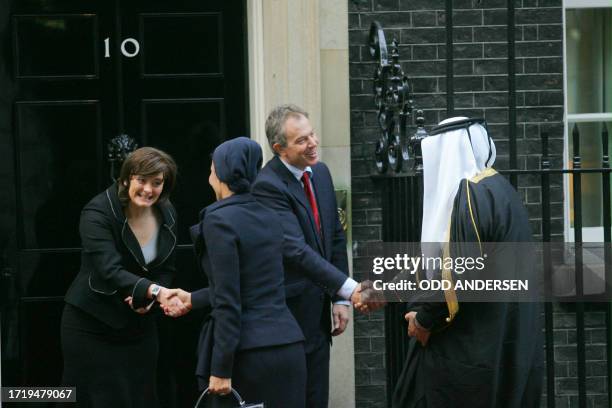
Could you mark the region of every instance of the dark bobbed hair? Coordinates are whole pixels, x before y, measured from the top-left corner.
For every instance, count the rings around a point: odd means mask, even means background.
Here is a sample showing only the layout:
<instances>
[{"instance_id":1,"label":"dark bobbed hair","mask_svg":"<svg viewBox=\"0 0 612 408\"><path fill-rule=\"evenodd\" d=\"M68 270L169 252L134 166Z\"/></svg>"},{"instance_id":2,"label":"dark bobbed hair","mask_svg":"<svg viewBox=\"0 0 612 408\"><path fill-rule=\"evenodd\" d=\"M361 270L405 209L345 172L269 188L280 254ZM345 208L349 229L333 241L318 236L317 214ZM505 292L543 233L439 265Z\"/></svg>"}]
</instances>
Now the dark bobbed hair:
<instances>
[{"instance_id":1,"label":"dark bobbed hair","mask_svg":"<svg viewBox=\"0 0 612 408\"><path fill-rule=\"evenodd\" d=\"M142 147L129 154L122 165L118 181L118 196L123 205L127 205L130 200L128 193L131 177L137 175L149 177L163 172L164 185L158 201L162 203L168 200L170 194L175 186L177 170L177 165L170 155L158 149L151 147Z\"/></svg>"}]
</instances>

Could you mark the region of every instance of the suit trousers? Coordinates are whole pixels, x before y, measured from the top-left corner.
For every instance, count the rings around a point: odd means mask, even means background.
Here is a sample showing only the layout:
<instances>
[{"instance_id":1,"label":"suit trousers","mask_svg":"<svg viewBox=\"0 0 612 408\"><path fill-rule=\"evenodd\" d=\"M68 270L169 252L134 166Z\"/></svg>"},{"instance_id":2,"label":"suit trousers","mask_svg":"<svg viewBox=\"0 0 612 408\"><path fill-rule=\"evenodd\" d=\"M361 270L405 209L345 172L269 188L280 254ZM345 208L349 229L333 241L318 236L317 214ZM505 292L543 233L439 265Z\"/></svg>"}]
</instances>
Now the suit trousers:
<instances>
[{"instance_id":1,"label":"suit trousers","mask_svg":"<svg viewBox=\"0 0 612 408\"><path fill-rule=\"evenodd\" d=\"M329 373L330 345L326 335L322 331L317 340L317 346L310 352L306 354L307 374L308 372L306 391L306 406L309 408L327 408L329 396Z\"/></svg>"}]
</instances>

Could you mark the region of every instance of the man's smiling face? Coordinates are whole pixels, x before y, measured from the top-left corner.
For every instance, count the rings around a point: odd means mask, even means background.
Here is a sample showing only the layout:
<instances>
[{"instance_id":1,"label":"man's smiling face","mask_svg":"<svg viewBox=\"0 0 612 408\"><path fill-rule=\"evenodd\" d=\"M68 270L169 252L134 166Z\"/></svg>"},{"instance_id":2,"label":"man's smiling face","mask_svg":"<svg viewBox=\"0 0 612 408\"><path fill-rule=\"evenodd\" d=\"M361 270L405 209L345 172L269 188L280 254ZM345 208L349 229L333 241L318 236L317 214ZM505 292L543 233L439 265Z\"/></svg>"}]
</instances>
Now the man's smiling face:
<instances>
[{"instance_id":1,"label":"man's smiling face","mask_svg":"<svg viewBox=\"0 0 612 408\"><path fill-rule=\"evenodd\" d=\"M319 159L317 148L319 143L318 137L314 131L308 118L299 114L289 116L285 123L286 147L279 144L275 144L274 149L284 161L302 170L317 163Z\"/></svg>"}]
</instances>

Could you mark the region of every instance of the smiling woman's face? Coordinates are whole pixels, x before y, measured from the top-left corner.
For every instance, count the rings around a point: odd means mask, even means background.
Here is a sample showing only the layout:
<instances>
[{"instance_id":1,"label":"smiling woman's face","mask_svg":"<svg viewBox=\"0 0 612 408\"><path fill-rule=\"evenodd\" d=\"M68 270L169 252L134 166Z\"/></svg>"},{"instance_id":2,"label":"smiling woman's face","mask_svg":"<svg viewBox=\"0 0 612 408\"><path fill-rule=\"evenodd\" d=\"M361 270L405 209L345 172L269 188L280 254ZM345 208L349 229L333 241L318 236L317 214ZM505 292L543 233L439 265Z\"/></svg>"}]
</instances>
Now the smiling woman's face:
<instances>
[{"instance_id":1,"label":"smiling woman's face","mask_svg":"<svg viewBox=\"0 0 612 408\"><path fill-rule=\"evenodd\" d=\"M163 190L164 181L163 174L161 172L157 174L149 176L135 175L131 176L128 192L129 197L132 204L138 207L150 207L158 200Z\"/></svg>"}]
</instances>

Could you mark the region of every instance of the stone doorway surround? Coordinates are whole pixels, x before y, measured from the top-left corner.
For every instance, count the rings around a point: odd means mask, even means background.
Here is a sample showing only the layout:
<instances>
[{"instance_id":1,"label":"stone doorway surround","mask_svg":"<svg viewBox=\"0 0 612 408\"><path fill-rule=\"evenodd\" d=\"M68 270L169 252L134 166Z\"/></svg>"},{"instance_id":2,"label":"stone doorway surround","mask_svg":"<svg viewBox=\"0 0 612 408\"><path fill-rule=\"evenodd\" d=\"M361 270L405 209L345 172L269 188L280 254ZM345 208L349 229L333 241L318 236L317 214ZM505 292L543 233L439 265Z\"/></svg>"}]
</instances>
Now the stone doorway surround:
<instances>
[{"instance_id":1,"label":"stone doorway surround","mask_svg":"<svg viewBox=\"0 0 612 408\"><path fill-rule=\"evenodd\" d=\"M264 128L266 115L275 105L290 102L300 105L310 113L311 119L321 141L321 156L331 170L337 190L346 190L348 199L347 206L348 224L347 239L349 252L351 247L350 188L350 127L348 45L348 4L346 0L247 0L247 7L250 136L263 146L265 161L273 156L268 146ZM330 377L330 405L336 408L355 407L354 354L353 333L354 321L351 315L351 323L344 334L334 339Z\"/></svg>"}]
</instances>

